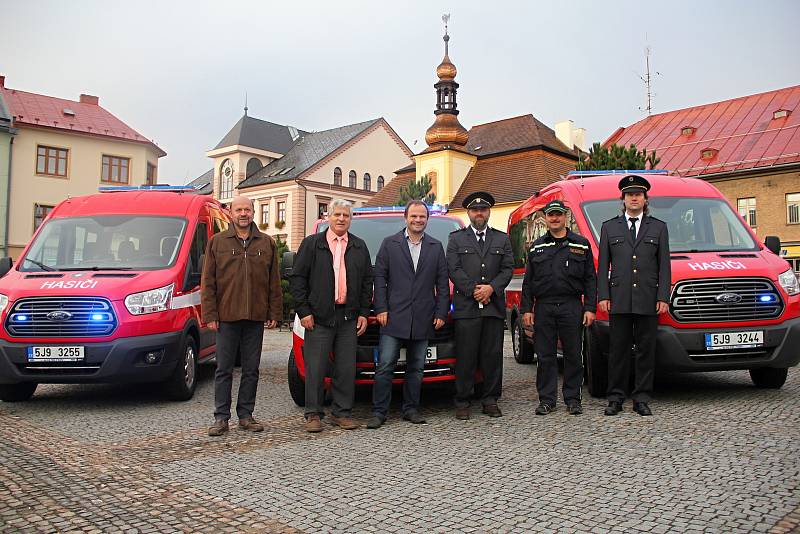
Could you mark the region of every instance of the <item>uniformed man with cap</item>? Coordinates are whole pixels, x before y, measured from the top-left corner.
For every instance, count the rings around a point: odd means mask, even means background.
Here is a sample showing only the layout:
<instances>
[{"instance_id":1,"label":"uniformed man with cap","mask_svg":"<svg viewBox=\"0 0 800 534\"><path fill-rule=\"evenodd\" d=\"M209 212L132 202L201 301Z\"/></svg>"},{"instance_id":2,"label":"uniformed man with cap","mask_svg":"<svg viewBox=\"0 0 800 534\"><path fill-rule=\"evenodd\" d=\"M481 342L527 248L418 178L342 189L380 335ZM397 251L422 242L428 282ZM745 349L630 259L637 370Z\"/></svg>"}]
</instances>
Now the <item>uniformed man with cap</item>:
<instances>
[{"instance_id":1,"label":"uniformed man with cap","mask_svg":"<svg viewBox=\"0 0 800 534\"><path fill-rule=\"evenodd\" d=\"M649 215L648 200L649 183L643 176L629 175L621 179L618 186L621 192L623 214L603 223L599 248L598 281L598 309L609 313L610 327L610 340L606 415L617 415L622 409L629 380L631 359L634 365L635 383L632 395L634 411L643 416L652 416L649 404L653 388L655 361L655 349L658 315L668 311L671 275L668 231L665 223Z\"/></svg>"},{"instance_id":2,"label":"uniformed man with cap","mask_svg":"<svg viewBox=\"0 0 800 534\"><path fill-rule=\"evenodd\" d=\"M521 304L524 325L535 329L534 348L538 358L536 385L539 397L539 405L534 412L538 415L547 415L555 408L558 382L558 367L556 358L557 342L561 340L564 362L562 393L570 415L582 414L581 397L583 370L581 349L582 327L591 325L595 318L596 300L596 277L592 250L587 239L567 229L567 208L561 200L552 200L543 209L549 231L533 243L528 255L522 289Z\"/></svg>"},{"instance_id":3,"label":"uniformed man with cap","mask_svg":"<svg viewBox=\"0 0 800 534\"><path fill-rule=\"evenodd\" d=\"M455 396L456 418L463 420L470 419L470 399L473 393L473 382L476 369L480 369L483 379L483 392L481 398L484 413L492 417L501 417L502 413L497 404L502 385L503 325L505 314L505 289L513 275L513 255L510 241L506 233L489 227L490 208L495 204L494 198L487 192L474 192L463 200L471 225L450 234L446 253L449 275L454 284L453 315L455 325L456 365Z\"/></svg>"}]
</instances>

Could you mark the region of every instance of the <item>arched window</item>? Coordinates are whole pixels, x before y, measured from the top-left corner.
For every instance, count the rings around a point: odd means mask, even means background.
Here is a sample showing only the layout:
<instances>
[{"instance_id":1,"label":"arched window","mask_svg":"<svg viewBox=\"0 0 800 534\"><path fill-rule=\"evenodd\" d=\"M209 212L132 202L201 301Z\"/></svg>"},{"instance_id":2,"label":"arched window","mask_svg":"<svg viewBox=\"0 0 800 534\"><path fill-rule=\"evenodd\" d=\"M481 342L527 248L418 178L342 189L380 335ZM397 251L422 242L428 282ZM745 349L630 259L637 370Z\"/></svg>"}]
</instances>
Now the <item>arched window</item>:
<instances>
[{"instance_id":1,"label":"arched window","mask_svg":"<svg viewBox=\"0 0 800 534\"><path fill-rule=\"evenodd\" d=\"M261 162L258 158L254 157L248 160L246 168L246 177L249 177L262 168L263 166Z\"/></svg>"},{"instance_id":2,"label":"arched window","mask_svg":"<svg viewBox=\"0 0 800 534\"><path fill-rule=\"evenodd\" d=\"M351 170L349 173L349 187L352 188L356 188L357 186L357 175L355 171Z\"/></svg>"},{"instance_id":3,"label":"arched window","mask_svg":"<svg viewBox=\"0 0 800 534\"><path fill-rule=\"evenodd\" d=\"M220 180L219 199L226 199L233 196L233 184L234 170L232 161L229 159L225 159L221 165L220 170Z\"/></svg>"},{"instance_id":4,"label":"arched window","mask_svg":"<svg viewBox=\"0 0 800 534\"><path fill-rule=\"evenodd\" d=\"M337 167L334 169L333 176L333 181L334 185L341 186L342 184L342 173L341 168Z\"/></svg>"},{"instance_id":5,"label":"arched window","mask_svg":"<svg viewBox=\"0 0 800 534\"><path fill-rule=\"evenodd\" d=\"M371 177L369 173L365 173L363 179L363 189L367 191L371 191Z\"/></svg>"},{"instance_id":6,"label":"arched window","mask_svg":"<svg viewBox=\"0 0 800 534\"><path fill-rule=\"evenodd\" d=\"M377 191L381 191L384 186L384 177L381 175L379 175L377 179Z\"/></svg>"}]
</instances>

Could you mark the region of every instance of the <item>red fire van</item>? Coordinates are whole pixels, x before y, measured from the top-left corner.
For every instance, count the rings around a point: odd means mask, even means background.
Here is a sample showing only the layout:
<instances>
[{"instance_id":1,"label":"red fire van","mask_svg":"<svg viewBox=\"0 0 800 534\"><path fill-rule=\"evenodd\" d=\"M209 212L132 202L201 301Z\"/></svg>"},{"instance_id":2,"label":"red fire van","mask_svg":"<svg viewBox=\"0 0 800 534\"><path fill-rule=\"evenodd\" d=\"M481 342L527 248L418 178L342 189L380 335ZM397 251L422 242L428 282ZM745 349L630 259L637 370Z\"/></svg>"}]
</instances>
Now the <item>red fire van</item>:
<instances>
[{"instance_id":1,"label":"red fire van","mask_svg":"<svg viewBox=\"0 0 800 534\"><path fill-rule=\"evenodd\" d=\"M585 171L570 173L567 179L549 185L509 215L508 228L515 255L515 277L507 289L508 317L516 361L527 363L533 361L532 332L523 328L519 310L522 281L527 253L533 241L548 230L541 209L552 199L562 199L569 209L567 227L589 239L597 262L600 231L603 222L622 213L618 182L626 173L645 174L651 185L649 207L651 214L667 223L670 240L672 280L669 313L660 316L657 338L657 366L662 369L690 372L747 369L756 387L780 388L785 382L788 368L800 361L800 285L789 264L778 256L780 241L776 236L767 237L763 245L716 188L704 180L671 176L665 171ZM608 315L598 312L596 321L585 333L583 350L589 391L594 396L606 395L609 324Z\"/></svg>"},{"instance_id":2,"label":"red fire van","mask_svg":"<svg viewBox=\"0 0 800 534\"><path fill-rule=\"evenodd\" d=\"M377 253L384 238L405 228L404 207L395 207L355 208L350 231L365 241L370 252L373 264ZM454 381L455 376L455 365L454 330L452 321L449 317L447 322L429 341L422 383ZM373 385L378 352L380 327L373 312L368 319L368 327L364 334L358 338L356 380L357 385ZM305 371L303 354L304 334L299 318L295 316L293 328L293 341L288 360L288 381L290 393L295 403L300 406L305 405ZM430 209L430 215L426 232L440 241L446 247L449 233L463 227L462 220L447 214L445 210L435 207ZM401 356L395 371L394 384L402 383L405 370L404 357L405 349L401 349ZM284 275L289 274L295 252L286 252L283 259ZM314 224L313 233L327 231L328 220L320 219Z\"/></svg>"},{"instance_id":3,"label":"red fire van","mask_svg":"<svg viewBox=\"0 0 800 534\"><path fill-rule=\"evenodd\" d=\"M209 197L193 194L191 189L151 186L108 188L101 193L67 199L56 206L12 267L10 258L0 260L0 332L0 400L21 401L31 397L39 383L116 383L163 382L168 395L177 400L191 399L195 389L197 364L214 357L214 333L200 322L200 277L205 248L211 234L227 228L231 219L219 203Z\"/></svg>"}]
</instances>

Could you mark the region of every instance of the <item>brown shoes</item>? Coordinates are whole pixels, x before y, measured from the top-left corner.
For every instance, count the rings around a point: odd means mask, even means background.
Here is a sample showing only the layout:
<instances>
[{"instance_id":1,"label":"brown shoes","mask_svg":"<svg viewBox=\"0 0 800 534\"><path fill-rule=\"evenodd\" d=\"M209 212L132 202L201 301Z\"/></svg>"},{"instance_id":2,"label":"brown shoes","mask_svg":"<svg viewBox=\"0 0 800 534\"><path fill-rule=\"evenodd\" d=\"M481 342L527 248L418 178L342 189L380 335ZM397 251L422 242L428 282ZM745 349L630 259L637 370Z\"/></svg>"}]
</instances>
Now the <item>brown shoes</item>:
<instances>
[{"instance_id":1,"label":"brown shoes","mask_svg":"<svg viewBox=\"0 0 800 534\"><path fill-rule=\"evenodd\" d=\"M332 415L330 415L329 419L331 423L338 426L343 429L348 430L353 430L357 429L361 426L352 419L348 417L339 417Z\"/></svg>"},{"instance_id":2,"label":"brown shoes","mask_svg":"<svg viewBox=\"0 0 800 534\"><path fill-rule=\"evenodd\" d=\"M240 419L238 429L253 432L262 432L264 429L264 425L258 422L251 416L251 417Z\"/></svg>"},{"instance_id":3,"label":"brown shoes","mask_svg":"<svg viewBox=\"0 0 800 534\"><path fill-rule=\"evenodd\" d=\"M214 424L208 428L208 435L215 437L221 436L229 431L229 426L227 420L216 420Z\"/></svg>"},{"instance_id":4,"label":"brown shoes","mask_svg":"<svg viewBox=\"0 0 800 534\"><path fill-rule=\"evenodd\" d=\"M316 433L321 432L323 429L321 421L319 416L314 414L307 416L305 424L305 432Z\"/></svg>"},{"instance_id":5,"label":"brown shoes","mask_svg":"<svg viewBox=\"0 0 800 534\"><path fill-rule=\"evenodd\" d=\"M455 414L456 419L461 420L469 420L470 418L470 410L469 406L464 408L457 408Z\"/></svg>"},{"instance_id":6,"label":"brown shoes","mask_svg":"<svg viewBox=\"0 0 800 534\"><path fill-rule=\"evenodd\" d=\"M498 404L490 404L488 405L484 405L482 410L484 414L488 415L489 417L496 418L502 417L502 413L497 405Z\"/></svg>"}]
</instances>

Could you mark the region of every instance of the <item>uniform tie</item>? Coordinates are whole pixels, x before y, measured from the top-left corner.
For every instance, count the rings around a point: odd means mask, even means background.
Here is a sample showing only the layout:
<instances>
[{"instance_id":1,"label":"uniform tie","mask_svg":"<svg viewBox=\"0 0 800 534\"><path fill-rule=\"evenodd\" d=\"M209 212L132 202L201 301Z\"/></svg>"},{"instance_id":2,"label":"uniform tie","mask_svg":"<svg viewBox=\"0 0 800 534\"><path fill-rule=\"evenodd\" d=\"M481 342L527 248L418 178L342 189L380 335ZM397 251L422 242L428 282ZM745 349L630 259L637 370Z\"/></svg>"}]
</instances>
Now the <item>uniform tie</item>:
<instances>
[{"instance_id":1,"label":"uniform tie","mask_svg":"<svg viewBox=\"0 0 800 534\"><path fill-rule=\"evenodd\" d=\"M638 217L632 217L629 219L630 223L630 231L633 242L635 243L636 239L636 222L638 221Z\"/></svg>"},{"instance_id":2,"label":"uniform tie","mask_svg":"<svg viewBox=\"0 0 800 534\"><path fill-rule=\"evenodd\" d=\"M486 232L480 231L478 233L477 231L478 244L481 251L482 252L484 248L484 233Z\"/></svg>"}]
</instances>

